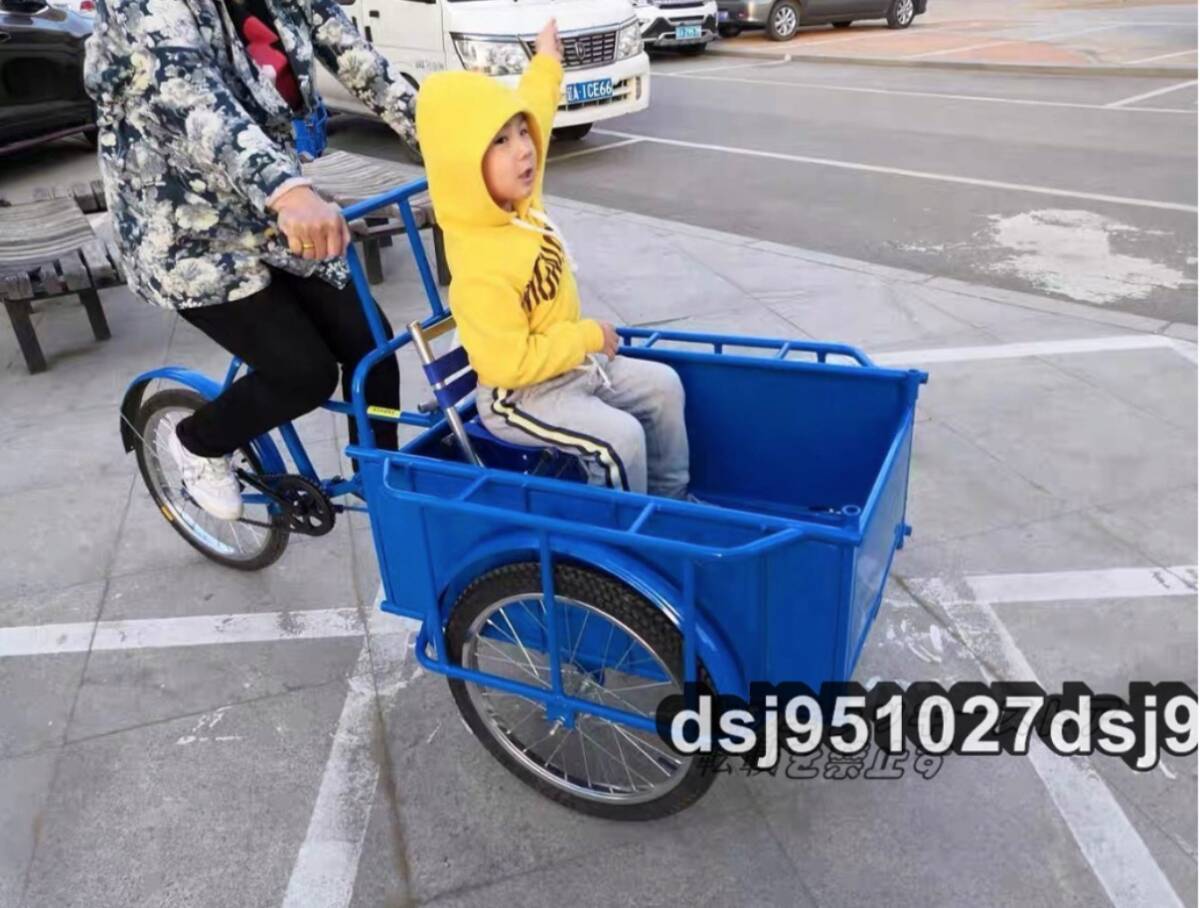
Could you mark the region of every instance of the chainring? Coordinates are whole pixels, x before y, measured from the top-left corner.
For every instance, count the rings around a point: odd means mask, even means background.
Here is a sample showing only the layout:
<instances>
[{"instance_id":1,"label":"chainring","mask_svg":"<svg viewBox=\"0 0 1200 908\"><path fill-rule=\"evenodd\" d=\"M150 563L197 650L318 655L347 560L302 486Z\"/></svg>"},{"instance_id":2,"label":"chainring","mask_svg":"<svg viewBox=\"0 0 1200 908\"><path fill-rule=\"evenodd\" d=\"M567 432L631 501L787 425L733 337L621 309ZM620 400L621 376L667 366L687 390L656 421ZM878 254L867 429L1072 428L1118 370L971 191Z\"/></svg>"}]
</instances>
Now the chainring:
<instances>
[{"instance_id":1,"label":"chainring","mask_svg":"<svg viewBox=\"0 0 1200 908\"><path fill-rule=\"evenodd\" d=\"M301 476L293 474L281 474L258 476L239 471L239 478L265 494L280 510L277 519L285 524L289 532L311 536L321 536L330 532L335 526L336 512L327 494L315 483Z\"/></svg>"}]
</instances>

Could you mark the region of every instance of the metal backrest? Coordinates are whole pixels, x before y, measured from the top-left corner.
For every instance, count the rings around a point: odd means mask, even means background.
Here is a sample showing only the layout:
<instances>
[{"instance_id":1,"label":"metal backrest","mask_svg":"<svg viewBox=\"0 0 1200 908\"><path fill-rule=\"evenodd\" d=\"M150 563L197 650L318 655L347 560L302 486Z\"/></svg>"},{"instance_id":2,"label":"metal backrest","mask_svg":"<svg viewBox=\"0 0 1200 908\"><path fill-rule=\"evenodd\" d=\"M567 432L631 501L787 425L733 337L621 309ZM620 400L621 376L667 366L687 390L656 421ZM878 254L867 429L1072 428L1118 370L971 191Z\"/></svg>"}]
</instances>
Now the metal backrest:
<instances>
[{"instance_id":1,"label":"metal backrest","mask_svg":"<svg viewBox=\"0 0 1200 908\"><path fill-rule=\"evenodd\" d=\"M477 374L471 369L465 349L459 346L440 356L434 355L430 342L456 329L453 315L448 316L423 329L419 321L413 321L408 325L422 367L434 393L437 405L445 417L463 453L470 462L478 466L484 465L472 445L457 408L458 403L476 389Z\"/></svg>"}]
</instances>

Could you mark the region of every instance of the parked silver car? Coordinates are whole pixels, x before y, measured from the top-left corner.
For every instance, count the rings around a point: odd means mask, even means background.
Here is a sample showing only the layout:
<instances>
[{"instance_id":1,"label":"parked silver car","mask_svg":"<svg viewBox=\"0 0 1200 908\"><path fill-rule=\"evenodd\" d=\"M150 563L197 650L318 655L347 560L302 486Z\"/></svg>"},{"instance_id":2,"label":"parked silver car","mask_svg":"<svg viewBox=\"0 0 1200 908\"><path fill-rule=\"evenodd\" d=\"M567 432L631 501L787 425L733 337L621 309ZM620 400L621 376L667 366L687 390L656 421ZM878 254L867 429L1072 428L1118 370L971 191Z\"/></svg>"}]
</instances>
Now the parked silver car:
<instances>
[{"instance_id":1,"label":"parked silver car","mask_svg":"<svg viewBox=\"0 0 1200 908\"><path fill-rule=\"evenodd\" d=\"M801 25L831 24L837 27L848 27L857 20L886 19L889 27L897 29L909 27L916 15L926 12L927 0L717 0L720 35L731 38L746 29L764 28L769 38L781 41L791 39Z\"/></svg>"}]
</instances>

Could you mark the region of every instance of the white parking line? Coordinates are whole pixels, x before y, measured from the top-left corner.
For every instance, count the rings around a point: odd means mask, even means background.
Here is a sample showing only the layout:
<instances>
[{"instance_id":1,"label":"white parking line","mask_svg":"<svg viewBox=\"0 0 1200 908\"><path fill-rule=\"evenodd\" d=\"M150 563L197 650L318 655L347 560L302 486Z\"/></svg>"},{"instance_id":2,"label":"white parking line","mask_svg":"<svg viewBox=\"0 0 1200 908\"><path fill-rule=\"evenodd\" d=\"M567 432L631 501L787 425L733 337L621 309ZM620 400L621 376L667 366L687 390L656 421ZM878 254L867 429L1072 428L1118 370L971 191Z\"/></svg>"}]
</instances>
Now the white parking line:
<instances>
[{"instance_id":1,"label":"white parking line","mask_svg":"<svg viewBox=\"0 0 1200 908\"><path fill-rule=\"evenodd\" d=\"M896 351L871 354L871 359L879 365L917 365L1089 353L1153 349L1167 349L1184 355L1176 339L1159 335L1130 334L1104 337L1017 343L951 348L931 348L922 350Z\"/></svg>"},{"instance_id":2,"label":"white parking line","mask_svg":"<svg viewBox=\"0 0 1200 908\"><path fill-rule=\"evenodd\" d=\"M1183 903L1139 834L1104 781L1085 758L1068 758L1052 753L1035 734L1027 757L1073 836L1081 852L1115 908L1182 908ZM1015 680L1039 682L1037 675L991 606L985 602L951 601L942 603L958 632L976 656L986 680Z\"/></svg>"},{"instance_id":3,"label":"white parking line","mask_svg":"<svg viewBox=\"0 0 1200 908\"><path fill-rule=\"evenodd\" d=\"M1198 209L1195 205L1071 190L1052 187L985 179L823 158L746 148L663 138L611 130L596 130L598 134L627 138L636 138L656 144L814 165L847 170L882 174L956 184L1023 192L1060 198L1071 198L1146 208L1196 213Z\"/></svg>"},{"instance_id":4,"label":"white parking line","mask_svg":"<svg viewBox=\"0 0 1200 908\"><path fill-rule=\"evenodd\" d=\"M1039 107L1074 109L1130 113L1159 113L1196 115L1196 111L1178 108L1114 107L1108 104L1101 104L969 95L950 93L837 85L739 77L708 76L699 74L666 72L656 73L656 77L667 78L684 78L717 82L771 85L804 89L891 96L926 98L947 101L981 102Z\"/></svg>"},{"instance_id":5,"label":"white parking line","mask_svg":"<svg viewBox=\"0 0 1200 908\"><path fill-rule=\"evenodd\" d=\"M748 68L765 68L782 65L791 62L792 58L791 54L785 54L782 58L738 64L721 65L712 67L705 67L689 70L684 70L677 73L665 73L669 75L684 75L692 73L734 70Z\"/></svg>"},{"instance_id":6,"label":"white parking line","mask_svg":"<svg viewBox=\"0 0 1200 908\"><path fill-rule=\"evenodd\" d=\"M1093 26L1088 28L1028 37L1029 38L1016 38L990 42L963 47L949 48L910 55L906 56L902 59L920 59L942 55L966 52L1019 43L1028 43L1045 41L1123 27L1115 24L1103 25Z\"/></svg>"},{"instance_id":7,"label":"white parking line","mask_svg":"<svg viewBox=\"0 0 1200 908\"><path fill-rule=\"evenodd\" d=\"M379 766L371 751L376 709L368 645L364 643L354 670L305 836L286 889L282 908L344 908L352 898L360 858L378 782Z\"/></svg>"},{"instance_id":8,"label":"white parking line","mask_svg":"<svg viewBox=\"0 0 1200 908\"><path fill-rule=\"evenodd\" d=\"M628 139L604 145L580 150L560 155L553 156L548 159L548 163L554 163L569 159L592 154L603 151L639 143L643 140L634 138L636 139Z\"/></svg>"},{"instance_id":9,"label":"white parking line","mask_svg":"<svg viewBox=\"0 0 1200 908\"><path fill-rule=\"evenodd\" d=\"M361 636L363 631L359 612L353 608L250 613L107 621L95 626L94 640L90 622L0 628L0 658L78 652L92 651L110 651L288 640L306 640Z\"/></svg>"},{"instance_id":10,"label":"white parking line","mask_svg":"<svg viewBox=\"0 0 1200 908\"><path fill-rule=\"evenodd\" d=\"M1007 603L1064 602L1087 600L1152 598L1159 597L1197 596L1197 565L1149 567L1057 572L970 575L951 581L939 578L910 580L907 584L914 593L944 605L984 602L994 605Z\"/></svg>"},{"instance_id":11,"label":"white parking line","mask_svg":"<svg viewBox=\"0 0 1200 908\"><path fill-rule=\"evenodd\" d=\"M408 683L407 670L415 665L411 642L420 625L407 617L387 616L384 622L371 621L372 638L378 643L378 633L403 634L404 638L392 641L390 659L382 646L375 648L373 660L370 640L363 642L349 685L304 841L299 850L282 904L283 908L345 908L351 901L378 783L380 769L375 742L381 697L385 704ZM379 615L377 600L371 616Z\"/></svg>"},{"instance_id":12,"label":"white parking line","mask_svg":"<svg viewBox=\"0 0 1200 908\"><path fill-rule=\"evenodd\" d=\"M1119 100L1111 103L1105 106L1111 108L1118 108L1144 100L1156 97L1185 88L1197 85L1197 80L1190 80L1170 86L1162 88Z\"/></svg>"},{"instance_id":13,"label":"white parking line","mask_svg":"<svg viewBox=\"0 0 1200 908\"><path fill-rule=\"evenodd\" d=\"M1162 54L1137 60L1125 61L1124 65L1134 65L1160 61L1186 55L1194 55L1198 53L1197 49L1181 51L1170 53Z\"/></svg>"},{"instance_id":14,"label":"white parking line","mask_svg":"<svg viewBox=\"0 0 1200 908\"><path fill-rule=\"evenodd\" d=\"M1015 680L1041 682L991 605L1006 602L1041 602L1196 595L1196 566L1165 568L1158 567L1028 574L973 575L951 584L939 579L911 581L909 587L914 593L943 607L988 680ZM1085 758L1064 758L1049 751L1035 735L1028 758L1096 876L1115 908L1172 908L1183 906L1174 889L1106 784Z\"/></svg>"}]
</instances>

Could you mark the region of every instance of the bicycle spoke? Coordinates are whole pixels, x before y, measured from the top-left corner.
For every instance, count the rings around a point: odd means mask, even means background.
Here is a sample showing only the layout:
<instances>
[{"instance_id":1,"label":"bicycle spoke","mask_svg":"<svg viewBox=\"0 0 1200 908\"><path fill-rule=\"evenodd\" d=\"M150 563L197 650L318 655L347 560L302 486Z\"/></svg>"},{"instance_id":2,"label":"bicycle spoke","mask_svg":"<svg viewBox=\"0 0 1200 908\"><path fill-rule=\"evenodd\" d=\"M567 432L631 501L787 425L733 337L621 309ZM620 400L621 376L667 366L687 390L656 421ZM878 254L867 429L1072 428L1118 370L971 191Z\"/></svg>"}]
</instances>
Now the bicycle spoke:
<instances>
[{"instance_id":1,"label":"bicycle spoke","mask_svg":"<svg viewBox=\"0 0 1200 908\"><path fill-rule=\"evenodd\" d=\"M500 612L508 626L512 634L512 638L521 651L536 676L536 671L532 660L524 644L520 639L506 612L502 609Z\"/></svg>"},{"instance_id":2,"label":"bicycle spoke","mask_svg":"<svg viewBox=\"0 0 1200 908\"><path fill-rule=\"evenodd\" d=\"M569 657L569 662L574 663L578 650L578 648L582 640L584 631L590 614L590 612L585 611L584 618Z\"/></svg>"},{"instance_id":3,"label":"bicycle spoke","mask_svg":"<svg viewBox=\"0 0 1200 908\"><path fill-rule=\"evenodd\" d=\"M480 636L477 639L484 642L504 659L520 670L528 674L541 684L542 680L538 673L538 668L534 664L526 651L525 655L528 668L522 665L518 662L510 657L492 641L485 637ZM474 657L479 658L479 654L477 650ZM523 652L525 652L523 647L521 647Z\"/></svg>"},{"instance_id":4,"label":"bicycle spoke","mask_svg":"<svg viewBox=\"0 0 1200 908\"><path fill-rule=\"evenodd\" d=\"M627 700L612 692L609 688L601 686L596 686L599 692L608 694L631 711L641 716L650 717L652 714L641 709Z\"/></svg>"},{"instance_id":5,"label":"bicycle spoke","mask_svg":"<svg viewBox=\"0 0 1200 908\"><path fill-rule=\"evenodd\" d=\"M654 687L665 686L677 687L673 681L661 681L659 682L653 682L646 684L633 685L625 687L615 688L607 687L603 688L610 693L624 692L650 689Z\"/></svg>"},{"instance_id":6,"label":"bicycle spoke","mask_svg":"<svg viewBox=\"0 0 1200 908\"><path fill-rule=\"evenodd\" d=\"M659 761L648 754L643 747L662 755L662 757L675 764L676 769L683 764L676 754L669 753L643 740L636 738L623 727L614 722L614 729L633 745L648 760L669 776L673 773L664 769Z\"/></svg>"},{"instance_id":7,"label":"bicycle spoke","mask_svg":"<svg viewBox=\"0 0 1200 908\"><path fill-rule=\"evenodd\" d=\"M623 749L621 746L620 739L615 735L615 723L609 722L605 724L612 733L620 755L618 759L625 771L631 789L637 791L638 787L633 778L634 771L625 758ZM589 735L588 739L593 741L601 750L612 755L601 744ZM653 786L654 783L648 778L640 773L637 773L648 785Z\"/></svg>"},{"instance_id":8,"label":"bicycle spoke","mask_svg":"<svg viewBox=\"0 0 1200 908\"><path fill-rule=\"evenodd\" d=\"M532 611L530 609L526 600L521 600L520 604L525 611L537 624L544 634L546 633L546 627L542 620Z\"/></svg>"}]
</instances>

